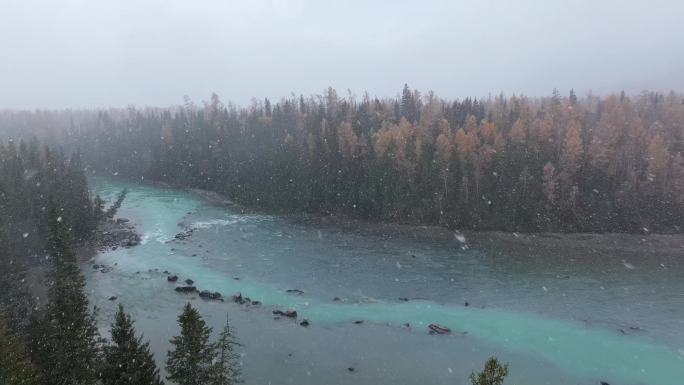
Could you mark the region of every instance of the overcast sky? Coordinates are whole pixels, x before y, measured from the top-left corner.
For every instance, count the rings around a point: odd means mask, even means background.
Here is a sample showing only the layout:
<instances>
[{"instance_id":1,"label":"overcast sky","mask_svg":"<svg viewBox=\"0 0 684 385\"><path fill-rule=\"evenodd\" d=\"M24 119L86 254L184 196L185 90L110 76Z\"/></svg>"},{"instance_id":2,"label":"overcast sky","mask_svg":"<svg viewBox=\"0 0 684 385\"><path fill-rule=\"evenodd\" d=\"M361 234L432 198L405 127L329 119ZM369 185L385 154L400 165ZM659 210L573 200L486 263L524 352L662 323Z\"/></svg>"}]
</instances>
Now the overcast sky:
<instances>
[{"instance_id":1,"label":"overcast sky","mask_svg":"<svg viewBox=\"0 0 684 385\"><path fill-rule=\"evenodd\" d=\"M564 92L573 88L580 93L651 89L684 91L684 0L423 0L417 1L231 0L0 0L0 108L46 108L124 106L164 106L181 103L185 94L197 101L206 100L215 91L224 100L246 105L253 97L274 99L291 94L319 94L328 86L362 95L395 96L405 83L420 90L432 90L444 97L486 96L491 93L546 95L555 87Z\"/></svg>"}]
</instances>

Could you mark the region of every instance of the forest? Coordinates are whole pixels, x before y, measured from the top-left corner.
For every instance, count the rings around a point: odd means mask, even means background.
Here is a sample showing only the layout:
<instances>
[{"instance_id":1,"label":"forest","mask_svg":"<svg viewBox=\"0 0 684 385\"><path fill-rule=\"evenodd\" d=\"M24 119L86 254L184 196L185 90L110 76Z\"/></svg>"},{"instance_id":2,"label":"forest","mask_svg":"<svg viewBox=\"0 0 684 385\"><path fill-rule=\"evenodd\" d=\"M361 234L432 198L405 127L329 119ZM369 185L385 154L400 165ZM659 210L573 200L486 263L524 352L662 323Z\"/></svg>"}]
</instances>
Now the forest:
<instances>
[{"instance_id":1,"label":"forest","mask_svg":"<svg viewBox=\"0 0 684 385\"><path fill-rule=\"evenodd\" d=\"M125 193L107 209L100 197L90 197L83 163L77 151L67 158L61 151L55 151L33 139L28 144L11 140L0 148L0 319L0 385L36 385L41 384L68 385L163 384L157 365L149 349L149 344L136 334L134 322L121 305L111 326L111 342L99 334L97 324L97 308L91 308L85 289L85 278L80 269L83 262L77 250L88 246L95 236L100 222L115 215ZM171 343L167 365L168 378L180 385L205 384L227 385L239 379L239 372L233 347L236 343L228 323L215 341L211 341L212 331L205 323L200 313L188 303L178 320L182 332ZM43 282L28 277L45 266L46 273L37 275ZM47 298L40 298L40 286L45 288Z\"/></svg>"},{"instance_id":2,"label":"forest","mask_svg":"<svg viewBox=\"0 0 684 385\"><path fill-rule=\"evenodd\" d=\"M684 203L684 96L645 92L632 98L623 93L602 97L553 94L549 97L496 96L485 99L443 100L430 93L423 95L405 85L400 95L391 99L341 97L331 88L322 96L284 98L276 103L256 101L244 108L222 103L216 94L200 106L187 99L182 107L67 111L0 111L0 128L7 138L0 146L0 350L10 353L0 360L0 379L15 384L122 384L134 377L145 384L163 383L148 344L136 333L131 316L120 306L110 330L111 341L97 331L97 309L90 309L77 250L96 237L99 224L112 217L125 197L125 190L107 210L105 201L89 192L88 177L100 175L205 189L223 194L245 206L276 213L302 213L368 220L445 226L451 229L576 232L681 232ZM216 342L198 311L188 304L178 319L182 333L172 341L166 364L167 378L179 384L229 384L240 379L234 337L228 323ZM46 298L37 297L28 277L29 269L38 265L46 266ZM501 380L508 370L492 360L480 376L497 372ZM471 382L488 380L473 376Z\"/></svg>"},{"instance_id":3,"label":"forest","mask_svg":"<svg viewBox=\"0 0 684 385\"><path fill-rule=\"evenodd\" d=\"M27 144L21 140L17 146L13 139L0 147L0 318L0 385L120 385L129 384L164 385L158 365L147 342L136 332L134 321L121 304L110 326L110 340L99 333L98 326L98 309L91 306L85 289L86 281L80 269L84 262L79 250L86 249L97 236L99 224L113 217L125 198L125 189L107 209L103 200L89 193L84 164L78 151L67 157L61 152L42 145L34 138ZM240 356L235 350L239 345L227 317L223 330L212 340L213 332L197 309L188 302L178 318L181 333L172 339L165 363L166 378L177 385L229 385L241 382ZM483 372L471 374L471 382L476 385L492 385L501 382L507 374L507 367L492 357L486 364ZM42 282L28 276L45 267L46 273L36 275ZM41 286L46 292L46 298L40 298Z\"/></svg>"},{"instance_id":4,"label":"forest","mask_svg":"<svg viewBox=\"0 0 684 385\"><path fill-rule=\"evenodd\" d=\"M565 97L554 91L550 97L498 96L484 99L442 100L430 92L422 94L406 86L396 98L380 99L364 95L359 101L352 93L343 98L332 88L320 96L284 98L275 104L266 99L243 108L221 102L217 95L198 106L187 98L183 106L164 109L121 109L117 110L9 112L0 115L0 127L35 134L82 153L92 171L139 180L163 182L217 191L246 206L276 212L299 212L405 223L438 225L458 229L540 232L681 232L684 202L684 95L647 92L634 96L618 94L579 97L572 92Z\"/></svg>"}]
</instances>

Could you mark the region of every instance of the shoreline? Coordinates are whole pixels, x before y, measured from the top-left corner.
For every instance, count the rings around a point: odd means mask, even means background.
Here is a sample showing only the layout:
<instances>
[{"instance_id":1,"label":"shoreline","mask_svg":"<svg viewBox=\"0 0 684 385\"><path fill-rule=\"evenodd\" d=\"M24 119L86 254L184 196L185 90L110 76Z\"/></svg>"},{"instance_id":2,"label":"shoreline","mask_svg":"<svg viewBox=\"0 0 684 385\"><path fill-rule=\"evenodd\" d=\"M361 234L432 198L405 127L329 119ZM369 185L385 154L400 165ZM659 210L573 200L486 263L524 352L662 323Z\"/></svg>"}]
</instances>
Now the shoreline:
<instances>
[{"instance_id":1,"label":"shoreline","mask_svg":"<svg viewBox=\"0 0 684 385\"><path fill-rule=\"evenodd\" d=\"M681 252L684 248L684 233L652 233L648 234L628 233L587 233L549 232L529 233L494 230L453 230L439 225L425 225L360 219L342 215L325 215L321 214L277 212L250 208L233 201L223 194L214 191L173 185L165 182L145 180L141 183L148 183L153 186L183 190L196 197L212 204L236 210L243 214L255 213L278 216L295 224L309 225L390 239L400 237L421 241L451 243L465 249L473 249L496 255L520 255L529 258L536 258L554 257L566 259L580 258L616 258L642 260L655 258L664 256L684 265L684 257Z\"/></svg>"},{"instance_id":2,"label":"shoreline","mask_svg":"<svg viewBox=\"0 0 684 385\"><path fill-rule=\"evenodd\" d=\"M311 216L297 215L284 216L294 223L338 229L355 233L378 236L389 239L397 237L413 239L417 241L452 243L458 247L480 251L489 255L502 256L512 256L530 258L557 258L566 260L600 258L617 258L638 261L650 260L654 262L664 257L672 263L684 265L684 234L651 234L645 235L626 233L524 233L484 230L465 230L461 232L438 226L420 225L367 221L336 216Z\"/></svg>"}]
</instances>

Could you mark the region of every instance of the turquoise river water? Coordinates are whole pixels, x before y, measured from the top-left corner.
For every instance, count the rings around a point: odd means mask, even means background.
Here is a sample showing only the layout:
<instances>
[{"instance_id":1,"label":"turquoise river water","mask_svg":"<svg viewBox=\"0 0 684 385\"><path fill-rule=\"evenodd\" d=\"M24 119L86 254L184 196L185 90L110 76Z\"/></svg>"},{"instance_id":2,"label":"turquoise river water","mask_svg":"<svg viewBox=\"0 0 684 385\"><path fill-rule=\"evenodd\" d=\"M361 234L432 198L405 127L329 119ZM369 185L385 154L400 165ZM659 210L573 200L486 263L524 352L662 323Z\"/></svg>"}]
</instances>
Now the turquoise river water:
<instances>
[{"instance_id":1,"label":"turquoise river water","mask_svg":"<svg viewBox=\"0 0 684 385\"><path fill-rule=\"evenodd\" d=\"M240 342L245 384L466 384L469 372L480 369L488 356L495 355L512 366L506 384L609 384L684 385L684 272L681 262L666 260L640 267L638 260L626 265L618 255L614 260L567 262L549 256L548 260L489 255L482 251L462 248L461 242L433 242L384 237L294 223L278 216L243 214L237 209L213 204L190 192L106 179L94 179L93 190L111 201L124 186L130 190L118 216L130 219L144 239L140 246L100 252L94 261L114 268L105 274L84 265L91 299L100 309L101 329L105 337L117 303L121 301L136 319L137 328L149 341L160 363L164 361L169 339L179 331L175 321L183 305L189 301L200 308L208 323L219 331L228 315ZM178 294L172 289L189 277L199 288L222 292L226 298L237 292L264 303L260 306L243 306L230 302L205 301L194 295ZM312 324L306 328L289 319L274 319L272 309L294 309ZM444 324L454 331L451 335L429 335L427 327L430 323ZM190 227L196 230L186 241L174 240L174 235ZM179 283L168 283L164 271L179 275ZM304 294L287 293L288 288L302 290Z\"/></svg>"}]
</instances>

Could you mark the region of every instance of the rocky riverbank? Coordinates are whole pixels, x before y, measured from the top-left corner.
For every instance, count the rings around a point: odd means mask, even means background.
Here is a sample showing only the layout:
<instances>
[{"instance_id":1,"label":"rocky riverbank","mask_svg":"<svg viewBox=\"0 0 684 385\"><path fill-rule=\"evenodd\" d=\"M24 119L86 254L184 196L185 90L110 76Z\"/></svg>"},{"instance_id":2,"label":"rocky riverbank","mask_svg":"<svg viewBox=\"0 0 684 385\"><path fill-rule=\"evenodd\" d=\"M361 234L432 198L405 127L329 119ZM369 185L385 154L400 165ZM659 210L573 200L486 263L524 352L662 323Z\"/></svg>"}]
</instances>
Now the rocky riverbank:
<instances>
[{"instance_id":1,"label":"rocky riverbank","mask_svg":"<svg viewBox=\"0 0 684 385\"><path fill-rule=\"evenodd\" d=\"M134 226L130 223L128 219L123 218L119 218L115 220L110 219L103 222L99 225L92 243L96 249L102 251L108 249L116 249L120 247L132 247L140 244L141 238Z\"/></svg>"}]
</instances>

